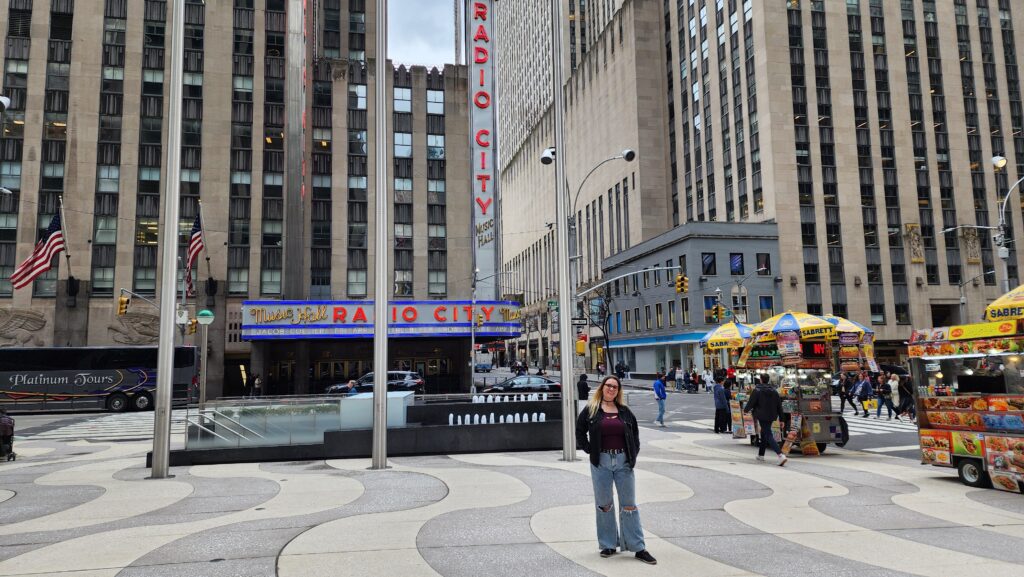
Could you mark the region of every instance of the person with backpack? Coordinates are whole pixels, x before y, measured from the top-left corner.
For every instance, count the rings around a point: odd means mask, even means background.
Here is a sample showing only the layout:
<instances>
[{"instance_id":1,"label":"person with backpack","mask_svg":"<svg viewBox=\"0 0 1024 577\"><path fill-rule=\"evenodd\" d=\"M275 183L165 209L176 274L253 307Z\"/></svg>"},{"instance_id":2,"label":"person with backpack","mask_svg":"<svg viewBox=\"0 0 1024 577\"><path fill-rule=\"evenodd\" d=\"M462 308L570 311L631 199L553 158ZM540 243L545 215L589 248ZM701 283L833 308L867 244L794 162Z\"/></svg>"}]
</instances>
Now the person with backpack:
<instances>
[{"instance_id":1,"label":"person with backpack","mask_svg":"<svg viewBox=\"0 0 1024 577\"><path fill-rule=\"evenodd\" d=\"M0 456L9 461L16 459L16 454L13 450L13 440L15 425L15 420L7 414L6 409L0 407Z\"/></svg>"},{"instance_id":2,"label":"person with backpack","mask_svg":"<svg viewBox=\"0 0 1024 577\"><path fill-rule=\"evenodd\" d=\"M762 373L760 381L751 394L743 411L752 415L759 425L759 452L756 460L763 462L766 449L769 445L777 455L779 466L784 466L789 459L782 452L772 432L772 425L776 420L783 421L782 399L775 387L770 384L770 376Z\"/></svg>"}]
</instances>

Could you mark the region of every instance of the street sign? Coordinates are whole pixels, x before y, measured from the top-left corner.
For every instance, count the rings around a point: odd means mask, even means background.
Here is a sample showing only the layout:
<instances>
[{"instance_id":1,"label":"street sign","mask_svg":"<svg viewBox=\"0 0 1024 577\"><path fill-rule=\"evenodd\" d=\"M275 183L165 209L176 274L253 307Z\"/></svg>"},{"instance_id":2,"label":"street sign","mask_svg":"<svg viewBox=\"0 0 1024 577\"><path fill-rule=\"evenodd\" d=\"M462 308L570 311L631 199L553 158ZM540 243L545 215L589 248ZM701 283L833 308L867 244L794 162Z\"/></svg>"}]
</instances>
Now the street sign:
<instances>
[{"instance_id":1,"label":"street sign","mask_svg":"<svg viewBox=\"0 0 1024 577\"><path fill-rule=\"evenodd\" d=\"M588 323L587 319L583 318L572 318L572 325L575 326L581 326L585 327Z\"/></svg>"}]
</instances>

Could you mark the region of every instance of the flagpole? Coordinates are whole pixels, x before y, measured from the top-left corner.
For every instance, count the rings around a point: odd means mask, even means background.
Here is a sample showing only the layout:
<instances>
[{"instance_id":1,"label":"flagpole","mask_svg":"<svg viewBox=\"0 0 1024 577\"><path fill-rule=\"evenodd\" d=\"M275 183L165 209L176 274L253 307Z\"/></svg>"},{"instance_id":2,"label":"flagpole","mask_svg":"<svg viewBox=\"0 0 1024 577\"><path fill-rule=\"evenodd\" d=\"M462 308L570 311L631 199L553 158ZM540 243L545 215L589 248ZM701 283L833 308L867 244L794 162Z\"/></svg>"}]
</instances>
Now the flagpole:
<instances>
[{"instance_id":1,"label":"flagpole","mask_svg":"<svg viewBox=\"0 0 1024 577\"><path fill-rule=\"evenodd\" d=\"M66 220L63 203L62 195L58 195L61 230L64 237L64 251L66 259L68 272L68 277L71 278L71 257L69 247L69 242L70 238L66 229Z\"/></svg>"},{"instance_id":2,"label":"flagpole","mask_svg":"<svg viewBox=\"0 0 1024 577\"><path fill-rule=\"evenodd\" d=\"M200 226L200 234L202 235L203 245L203 250L208 270L208 281L212 276L212 272L208 250L205 240L205 219L203 212L202 202L200 198L198 201ZM230 217L229 219L229 227L230 225Z\"/></svg>"}]
</instances>

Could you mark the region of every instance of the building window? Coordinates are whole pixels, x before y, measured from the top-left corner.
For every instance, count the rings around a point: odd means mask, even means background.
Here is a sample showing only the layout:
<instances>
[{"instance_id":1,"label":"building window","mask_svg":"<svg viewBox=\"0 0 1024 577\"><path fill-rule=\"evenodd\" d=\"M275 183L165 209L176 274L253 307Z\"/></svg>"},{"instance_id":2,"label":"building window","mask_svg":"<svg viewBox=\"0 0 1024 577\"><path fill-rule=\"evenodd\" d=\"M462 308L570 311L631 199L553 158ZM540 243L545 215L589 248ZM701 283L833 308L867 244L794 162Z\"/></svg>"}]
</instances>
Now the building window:
<instances>
[{"instance_id":1,"label":"building window","mask_svg":"<svg viewBox=\"0 0 1024 577\"><path fill-rule=\"evenodd\" d=\"M97 192L119 192L119 174L120 170L119 166L98 166L97 187Z\"/></svg>"},{"instance_id":2,"label":"building window","mask_svg":"<svg viewBox=\"0 0 1024 577\"><path fill-rule=\"evenodd\" d=\"M877 325L885 325L885 310L884 303L880 303L876 304L874 303L870 305L871 323Z\"/></svg>"},{"instance_id":3,"label":"building window","mask_svg":"<svg viewBox=\"0 0 1024 577\"><path fill-rule=\"evenodd\" d=\"M349 144L348 153L356 155L367 155L367 130L355 130L349 129Z\"/></svg>"},{"instance_id":4,"label":"building window","mask_svg":"<svg viewBox=\"0 0 1024 577\"><path fill-rule=\"evenodd\" d=\"M394 156L398 158L407 158L412 156L412 133L402 133L396 132L394 135Z\"/></svg>"},{"instance_id":5,"label":"building window","mask_svg":"<svg viewBox=\"0 0 1024 577\"><path fill-rule=\"evenodd\" d=\"M667 303L668 317L668 326L672 327L676 326L676 303L674 300Z\"/></svg>"},{"instance_id":6,"label":"building window","mask_svg":"<svg viewBox=\"0 0 1024 577\"><path fill-rule=\"evenodd\" d=\"M622 319L621 312L616 312L615 317L615 333L622 333Z\"/></svg>"},{"instance_id":7,"label":"building window","mask_svg":"<svg viewBox=\"0 0 1024 577\"><path fill-rule=\"evenodd\" d=\"M91 293L94 295L102 295L109 296L113 294L114 280L114 267L95 267L92 269L91 282Z\"/></svg>"},{"instance_id":8,"label":"building window","mask_svg":"<svg viewBox=\"0 0 1024 577\"><path fill-rule=\"evenodd\" d=\"M347 292L350 297L362 296L366 296L367 292L367 270L349 270L347 274Z\"/></svg>"},{"instance_id":9,"label":"building window","mask_svg":"<svg viewBox=\"0 0 1024 577\"><path fill-rule=\"evenodd\" d=\"M659 286L661 283L661 274L660 265L655 265L653 268L653 277L655 286Z\"/></svg>"},{"instance_id":10,"label":"building window","mask_svg":"<svg viewBox=\"0 0 1024 577\"><path fill-rule=\"evenodd\" d=\"M702 253L702 276L717 276L717 272L716 257L715 253Z\"/></svg>"},{"instance_id":11,"label":"building window","mask_svg":"<svg viewBox=\"0 0 1024 577\"><path fill-rule=\"evenodd\" d=\"M117 236L117 216L95 216L94 244L100 245L116 244Z\"/></svg>"},{"instance_id":12,"label":"building window","mask_svg":"<svg viewBox=\"0 0 1024 577\"><path fill-rule=\"evenodd\" d=\"M413 296L413 270L396 270L394 274L394 296L399 297Z\"/></svg>"},{"instance_id":13,"label":"building window","mask_svg":"<svg viewBox=\"0 0 1024 577\"><path fill-rule=\"evenodd\" d=\"M403 112L407 113L411 112L411 88L395 87L394 90L394 112Z\"/></svg>"},{"instance_id":14,"label":"building window","mask_svg":"<svg viewBox=\"0 0 1024 577\"><path fill-rule=\"evenodd\" d=\"M648 331L652 329L652 313L650 305L645 305L644 309L645 315L645 327Z\"/></svg>"},{"instance_id":15,"label":"building window","mask_svg":"<svg viewBox=\"0 0 1024 577\"><path fill-rule=\"evenodd\" d=\"M445 139L444 135L437 135L427 134L427 159L445 159Z\"/></svg>"},{"instance_id":16,"label":"building window","mask_svg":"<svg viewBox=\"0 0 1024 577\"><path fill-rule=\"evenodd\" d=\"M348 108L354 110L366 110L367 106L367 86L364 84L349 84L349 95Z\"/></svg>"},{"instance_id":17,"label":"building window","mask_svg":"<svg viewBox=\"0 0 1024 577\"><path fill-rule=\"evenodd\" d=\"M757 274L761 276L769 276L772 274L771 269L771 261L769 253L756 253L757 263Z\"/></svg>"},{"instance_id":18,"label":"building window","mask_svg":"<svg viewBox=\"0 0 1024 577\"><path fill-rule=\"evenodd\" d=\"M633 311L635 322L635 329L638 333L641 329L641 325L640 308L636 306Z\"/></svg>"},{"instance_id":19,"label":"building window","mask_svg":"<svg viewBox=\"0 0 1024 577\"><path fill-rule=\"evenodd\" d=\"M764 321L774 316L775 315L774 308L774 296L759 296L759 302L760 320Z\"/></svg>"},{"instance_id":20,"label":"building window","mask_svg":"<svg viewBox=\"0 0 1024 577\"><path fill-rule=\"evenodd\" d=\"M261 294L268 295L273 295L280 294L281 290L281 269L265 269L261 271Z\"/></svg>"},{"instance_id":21,"label":"building window","mask_svg":"<svg viewBox=\"0 0 1024 577\"><path fill-rule=\"evenodd\" d=\"M664 314L663 305L660 303L656 303L655 307L656 323L657 328L660 329L664 328Z\"/></svg>"},{"instance_id":22,"label":"building window","mask_svg":"<svg viewBox=\"0 0 1024 577\"><path fill-rule=\"evenodd\" d=\"M650 271L646 269L645 269L643 273L643 286L645 289L650 287Z\"/></svg>"},{"instance_id":23,"label":"building window","mask_svg":"<svg viewBox=\"0 0 1024 577\"><path fill-rule=\"evenodd\" d=\"M426 90L427 112L429 114L444 115L444 92L440 90Z\"/></svg>"},{"instance_id":24,"label":"building window","mask_svg":"<svg viewBox=\"0 0 1024 577\"><path fill-rule=\"evenodd\" d=\"M627 309L625 312L625 322L626 332L628 333L632 331L632 320L631 311Z\"/></svg>"},{"instance_id":25,"label":"building window","mask_svg":"<svg viewBox=\"0 0 1024 577\"><path fill-rule=\"evenodd\" d=\"M249 272L248 268L230 268L228 271L228 293L234 295L244 295L248 294L248 282Z\"/></svg>"},{"instance_id":26,"label":"building window","mask_svg":"<svg viewBox=\"0 0 1024 577\"><path fill-rule=\"evenodd\" d=\"M683 325L687 325L691 324L690 313L689 299L685 297L680 300L680 306L681 322Z\"/></svg>"},{"instance_id":27,"label":"building window","mask_svg":"<svg viewBox=\"0 0 1024 577\"><path fill-rule=\"evenodd\" d=\"M155 267L140 267L136 266L134 272L133 290L138 293L147 295L151 295L155 293L155 287L156 271Z\"/></svg>"},{"instance_id":28,"label":"building window","mask_svg":"<svg viewBox=\"0 0 1024 577\"><path fill-rule=\"evenodd\" d=\"M730 275L745 275L744 258L742 253L730 253Z\"/></svg>"},{"instance_id":29,"label":"building window","mask_svg":"<svg viewBox=\"0 0 1024 577\"><path fill-rule=\"evenodd\" d=\"M283 221L277 220L265 220L262 224L262 246L273 247L281 246L283 231Z\"/></svg>"},{"instance_id":30,"label":"building window","mask_svg":"<svg viewBox=\"0 0 1024 577\"><path fill-rule=\"evenodd\" d=\"M440 271L432 270L428 272L428 293L432 296L443 296L447 294L446 286L447 282L447 271Z\"/></svg>"}]
</instances>

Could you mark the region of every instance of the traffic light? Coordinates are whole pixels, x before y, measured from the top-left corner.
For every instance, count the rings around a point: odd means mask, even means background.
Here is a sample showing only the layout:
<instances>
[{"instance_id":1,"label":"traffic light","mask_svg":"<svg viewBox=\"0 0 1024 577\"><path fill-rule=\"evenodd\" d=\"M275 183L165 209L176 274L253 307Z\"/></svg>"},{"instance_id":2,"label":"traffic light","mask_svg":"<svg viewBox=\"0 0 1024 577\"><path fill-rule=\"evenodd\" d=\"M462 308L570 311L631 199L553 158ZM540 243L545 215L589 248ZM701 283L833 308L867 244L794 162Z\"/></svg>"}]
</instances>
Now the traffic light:
<instances>
[{"instance_id":1,"label":"traffic light","mask_svg":"<svg viewBox=\"0 0 1024 577\"><path fill-rule=\"evenodd\" d=\"M718 323L720 319L719 310L719 305L714 305L711 311L711 316L712 320L714 323Z\"/></svg>"},{"instance_id":2,"label":"traffic light","mask_svg":"<svg viewBox=\"0 0 1024 577\"><path fill-rule=\"evenodd\" d=\"M688 293L688 289L689 281L687 276L683 276L682 283L682 292L684 293Z\"/></svg>"},{"instance_id":3,"label":"traffic light","mask_svg":"<svg viewBox=\"0 0 1024 577\"><path fill-rule=\"evenodd\" d=\"M683 282L684 276L678 273L675 278L675 287L676 293L680 293L684 292L683 287Z\"/></svg>"},{"instance_id":4,"label":"traffic light","mask_svg":"<svg viewBox=\"0 0 1024 577\"><path fill-rule=\"evenodd\" d=\"M197 319L194 318L189 320L187 327L187 334L195 334L197 331L198 323Z\"/></svg>"},{"instance_id":5,"label":"traffic light","mask_svg":"<svg viewBox=\"0 0 1024 577\"><path fill-rule=\"evenodd\" d=\"M577 356L585 356L586 352L586 341L581 339L576 341L575 346L575 351Z\"/></svg>"},{"instance_id":6,"label":"traffic light","mask_svg":"<svg viewBox=\"0 0 1024 577\"><path fill-rule=\"evenodd\" d=\"M123 316L127 313L128 307L130 303L130 298L126 296L120 296L118 299L118 316Z\"/></svg>"}]
</instances>

